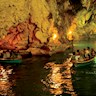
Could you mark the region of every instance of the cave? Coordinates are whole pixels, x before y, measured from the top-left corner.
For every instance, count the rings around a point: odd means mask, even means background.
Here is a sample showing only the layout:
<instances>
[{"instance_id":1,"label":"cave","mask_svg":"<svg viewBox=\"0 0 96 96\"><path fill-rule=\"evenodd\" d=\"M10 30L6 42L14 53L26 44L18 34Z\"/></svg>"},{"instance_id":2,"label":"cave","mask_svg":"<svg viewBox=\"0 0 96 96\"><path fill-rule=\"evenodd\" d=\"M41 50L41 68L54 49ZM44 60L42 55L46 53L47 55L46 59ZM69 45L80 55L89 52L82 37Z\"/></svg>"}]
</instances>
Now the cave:
<instances>
[{"instance_id":1,"label":"cave","mask_svg":"<svg viewBox=\"0 0 96 96\"><path fill-rule=\"evenodd\" d=\"M72 35L75 37L75 41L76 40L84 39L84 37L88 36L88 38L91 38L91 36L85 34L91 34L89 35L95 34L96 30L95 29L96 21L95 23L96 17L96 11L95 13L96 4L95 0L70 0L46 0L42 0L42 2L41 2L38 0L21 0L17 2L16 0L11 0L7 2L7 0L1 0L0 3L0 21L1 19L0 26L0 48L3 49L14 50L18 50L22 51L22 50L30 52L34 55L48 54L53 51L56 51L56 53L58 48L59 50L59 46L61 46L65 45L67 47L64 49L68 48L69 45L70 47L70 41L72 40L68 40L70 36L69 37L67 36L69 31L72 31ZM48 50L49 51L41 49L43 48L41 47L46 46ZM63 48L58 51L63 51L64 48ZM56 48L55 49L52 47L56 46ZM81 32L82 30L82 34ZM34 53L33 51L34 49Z\"/></svg>"}]
</instances>

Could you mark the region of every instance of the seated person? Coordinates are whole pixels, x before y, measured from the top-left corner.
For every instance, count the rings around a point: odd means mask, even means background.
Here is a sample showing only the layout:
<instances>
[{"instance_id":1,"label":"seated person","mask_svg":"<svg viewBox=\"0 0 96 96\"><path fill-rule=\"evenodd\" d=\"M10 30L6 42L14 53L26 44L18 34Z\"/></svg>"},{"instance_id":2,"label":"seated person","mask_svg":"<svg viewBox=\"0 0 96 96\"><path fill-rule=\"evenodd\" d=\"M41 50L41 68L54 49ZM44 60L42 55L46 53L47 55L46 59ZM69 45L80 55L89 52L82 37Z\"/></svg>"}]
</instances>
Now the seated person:
<instances>
[{"instance_id":1,"label":"seated person","mask_svg":"<svg viewBox=\"0 0 96 96\"><path fill-rule=\"evenodd\" d=\"M4 50L3 55L3 59L9 59L11 56L9 50Z\"/></svg>"},{"instance_id":2,"label":"seated person","mask_svg":"<svg viewBox=\"0 0 96 96\"><path fill-rule=\"evenodd\" d=\"M3 56L3 50L0 50L0 58L4 57Z\"/></svg>"},{"instance_id":3,"label":"seated person","mask_svg":"<svg viewBox=\"0 0 96 96\"><path fill-rule=\"evenodd\" d=\"M11 58L14 59L21 59L23 57L17 52L19 51L16 50L12 51Z\"/></svg>"},{"instance_id":4,"label":"seated person","mask_svg":"<svg viewBox=\"0 0 96 96\"><path fill-rule=\"evenodd\" d=\"M78 62L80 57L80 51L78 49L75 56L76 61Z\"/></svg>"},{"instance_id":5,"label":"seated person","mask_svg":"<svg viewBox=\"0 0 96 96\"><path fill-rule=\"evenodd\" d=\"M84 58L85 58L85 49L84 49L80 51L80 55Z\"/></svg>"},{"instance_id":6,"label":"seated person","mask_svg":"<svg viewBox=\"0 0 96 96\"><path fill-rule=\"evenodd\" d=\"M86 47L88 48L84 49L84 54L85 60L89 60L91 57L90 51L90 47Z\"/></svg>"},{"instance_id":7,"label":"seated person","mask_svg":"<svg viewBox=\"0 0 96 96\"><path fill-rule=\"evenodd\" d=\"M78 62L83 62L84 60L84 59L81 55L78 59Z\"/></svg>"},{"instance_id":8,"label":"seated person","mask_svg":"<svg viewBox=\"0 0 96 96\"><path fill-rule=\"evenodd\" d=\"M80 55L80 51L78 49L76 52L76 55Z\"/></svg>"},{"instance_id":9,"label":"seated person","mask_svg":"<svg viewBox=\"0 0 96 96\"><path fill-rule=\"evenodd\" d=\"M77 50L77 55L74 51L73 53L72 60L74 62L80 62L84 61L84 59L80 54L79 50Z\"/></svg>"},{"instance_id":10,"label":"seated person","mask_svg":"<svg viewBox=\"0 0 96 96\"><path fill-rule=\"evenodd\" d=\"M95 50L92 48L91 49L91 57L94 57L96 54Z\"/></svg>"}]
</instances>

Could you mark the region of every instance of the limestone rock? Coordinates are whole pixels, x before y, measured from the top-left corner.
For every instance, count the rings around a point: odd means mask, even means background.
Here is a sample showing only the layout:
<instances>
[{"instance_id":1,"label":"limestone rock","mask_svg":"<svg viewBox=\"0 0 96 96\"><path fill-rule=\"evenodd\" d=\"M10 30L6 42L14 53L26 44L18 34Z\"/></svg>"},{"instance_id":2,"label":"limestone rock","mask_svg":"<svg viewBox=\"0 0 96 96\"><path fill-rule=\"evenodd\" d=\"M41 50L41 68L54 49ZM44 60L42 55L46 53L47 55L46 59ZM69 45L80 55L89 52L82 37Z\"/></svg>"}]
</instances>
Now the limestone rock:
<instances>
[{"instance_id":1,"label":"limestone rock","mask_svg":"<svg viewBox=\"0 0 96 96\"><path fill-rule=\"evenodd\" d=\"M41 31L37 31L36 33L36 37L41 41L41 43L47 42L48 34L46 33L42 33Z\"/></svg>"},{"instance_id":2,"label":"limestone rock","mask_svg":"<svg viewBox=\"0 0 96 96\"><path fill-rule=\"evenodd\" d=\"M49 52L48 51L37 48L30 48L26 50L28 51L26 52L31 52L32 55L49 55Z\"/></svg>"},{"instance_id":3,"label":"limestone rock","mask_svg":"<svg viewBox=\"0 0 96 96\"><path fill-rule=\"evenodd\" d=\"M48 54L46 53L53 51L55 52L59 50L61 50L63 49L58 47L64 43L65 45L63 46L66 46L66 40L68 44L69 42L66 37L67 37L67 32L72 31L75 37L76 38L81 36L85 34L92 33L96 33L96 10L96 4L95 0L79 0L82 6L81 5L81 9L80 9L75 12L74 6L72 4L71 6L70 0L8 0L0 0L0 45L2 45L2 47L12 49L25 49L32 48L32 51L35 51L31 54ZM44 44L50 49L48 52L47 48L46 50L42 49L42 46L46 46Z\"/></svg>"},{"instance_id":4,"label":"limestone rock","mask_svg":"<svg viewBox=\"0 0 96 96\"><path fill-rule=\"evenodd\" d=\"M33 23L34 23L41 29L43 29L43 32L46 32L49 26L49 23L47 18L50 12L49 6L48 5L45 0L32 0L31 5L31 9L32 19Z\"/></svg>"}]
</instances>

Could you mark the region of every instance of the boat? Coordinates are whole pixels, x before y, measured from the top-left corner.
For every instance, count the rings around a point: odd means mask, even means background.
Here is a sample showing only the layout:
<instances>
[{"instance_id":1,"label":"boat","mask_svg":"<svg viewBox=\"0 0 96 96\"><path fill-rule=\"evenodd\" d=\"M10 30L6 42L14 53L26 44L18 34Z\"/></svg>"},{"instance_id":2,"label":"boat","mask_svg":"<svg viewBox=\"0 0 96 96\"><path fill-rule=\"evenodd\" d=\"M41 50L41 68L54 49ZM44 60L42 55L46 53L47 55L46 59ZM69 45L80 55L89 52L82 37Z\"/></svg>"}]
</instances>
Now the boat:
<instances>
[{"instance_id":1,"label":"boat","mask_svg":"<svg viewBox=\"0 0 96 96\"><path fill-rule=\"evenodd\" d=\"M74 62L74 67L78 68L78 67L91 66L95 64L96 64L96 56L91 59L87 61L79 62Z\"/></svg>"},{"instance_id":2,"label":"boat","mask_svg":"<svg viewBox=\"0 0 96 96\"><path fill-rule=\"evenodd\" d=\"M22 63L22 59L0 59L0 63L11 64L18 64Z\"/></svg>"}]
</instances>

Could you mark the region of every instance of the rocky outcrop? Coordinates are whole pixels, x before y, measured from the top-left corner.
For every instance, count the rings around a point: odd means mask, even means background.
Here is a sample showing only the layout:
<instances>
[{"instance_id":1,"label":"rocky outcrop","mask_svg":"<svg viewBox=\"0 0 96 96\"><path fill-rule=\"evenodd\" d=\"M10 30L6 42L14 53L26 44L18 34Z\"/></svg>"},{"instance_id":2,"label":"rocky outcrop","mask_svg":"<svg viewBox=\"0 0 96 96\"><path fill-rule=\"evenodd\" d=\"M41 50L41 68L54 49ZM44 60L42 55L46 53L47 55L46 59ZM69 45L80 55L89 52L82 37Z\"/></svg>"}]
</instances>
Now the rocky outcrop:
<instances>
[{"instance_id":1,"label":"rocky outcrop","mask_svg":"<svg viewBox=\"0 0 96 96\"><path fill-rule=\"evenodd\" d=\"M81 36L85 34L92 34L96 32L96 10L95 12L96 6L96 1L94 0L77 0L79 1L71 0L18 0L20 1L14 0L9 0L11 1L5 0L0 0L0 48L6 49L23 50L27 50L31 52L31 53L35 55L38 54L46 54L55 53L55 52L64 50L70 45L68 45L70 41L69 41L67 37L67 33L70 31L72 31L72 35L74 35L75 39L77 39Z\"/></svg>"},{"instance_id":2,"label":"rocky outcrop","mask_svg":"<svg viewBox=\"0 0 96 96\"><path fill-rule=\"evenodd\" d=\"M96 21L95 23L96 19L96 14L95 10L96 6L96 1L94 0L81 0L82 6L81 10L79 10L74 19L75 22L73 22L75 23L70 26L74 29L74 34L76 35L74 35L76 39L84 39L85 41L85 38L88 39L90 38L92 34L96 34L96 29L95 31L96 27ZM76 26L77 27L73 28L74 24Z\"/></svg>"}]
</instances>

